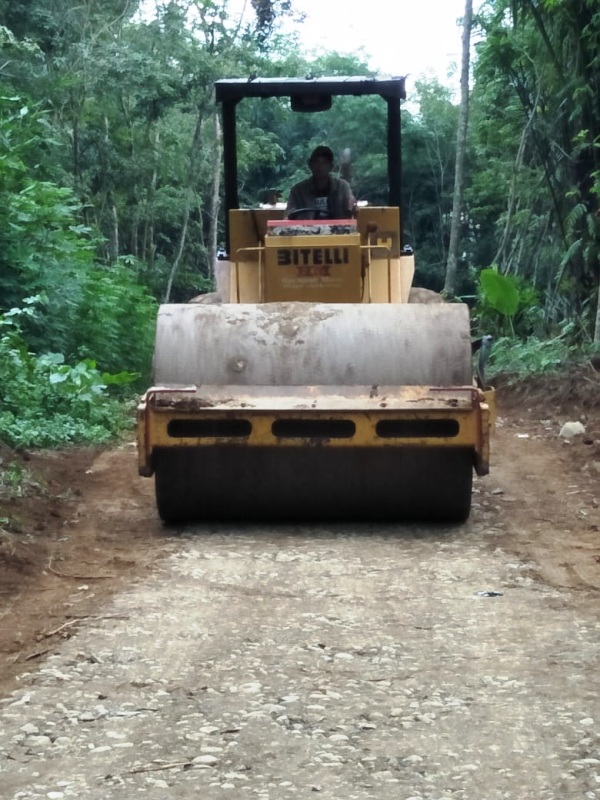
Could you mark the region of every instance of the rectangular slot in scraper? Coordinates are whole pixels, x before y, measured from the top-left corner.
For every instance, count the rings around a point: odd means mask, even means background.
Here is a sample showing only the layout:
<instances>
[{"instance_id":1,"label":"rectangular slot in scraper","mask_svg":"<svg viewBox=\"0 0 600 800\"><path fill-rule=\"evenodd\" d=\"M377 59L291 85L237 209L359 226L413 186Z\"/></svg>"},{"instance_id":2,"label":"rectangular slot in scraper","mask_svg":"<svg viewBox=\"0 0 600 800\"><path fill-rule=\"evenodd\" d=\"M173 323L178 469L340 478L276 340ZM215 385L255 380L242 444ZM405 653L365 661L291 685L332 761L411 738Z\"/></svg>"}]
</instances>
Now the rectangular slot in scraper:
<instances>
[{"instance_id":1,"label":"rectangular slot in scraper","mask_svg":"<svg viewBox=\"0 0 600 800\"><path fill-rule=\"evenodd\" d=\"M331 420L321 419L317 420L303 419L278 419L272 423L272 433L276 438L331 439L343 439L352 438L356 431L356 426L353 420Z\"/></svg>"},{"instance_id":2,"label":"rectangular slot in scraper","mask_svg":"<svg viewBox=\"0 0 600 800\"><path fill-rule=\"evenodd\" d=\"M417 438L453 438L459 434L460 426L456 419L391 419L378 421L376 425L376 434L381 438L396 438L400 439Z\"/></svg>"},{"instance_id":3,"label":"rectangular slot in scraper","mask_svg":"<svg viewBox=\"0 0 600 800\"><path fill-rule=\"evenodd\" d=\"M168 435L173 438L220 438L249 437L252 431L252 423L246 419L173 419L168 422L167 431Z\"/></svg>"}]
</instances>

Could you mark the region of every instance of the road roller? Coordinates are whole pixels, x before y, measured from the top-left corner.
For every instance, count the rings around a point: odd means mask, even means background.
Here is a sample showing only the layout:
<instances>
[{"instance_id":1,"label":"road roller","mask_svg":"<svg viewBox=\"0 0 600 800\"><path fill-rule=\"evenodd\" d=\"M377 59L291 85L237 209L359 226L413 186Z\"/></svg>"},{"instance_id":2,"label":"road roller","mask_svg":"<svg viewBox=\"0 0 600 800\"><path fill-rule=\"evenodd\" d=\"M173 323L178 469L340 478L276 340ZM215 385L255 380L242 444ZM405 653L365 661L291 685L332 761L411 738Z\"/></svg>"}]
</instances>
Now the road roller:
<instances>
[{"instance_id":1,"label":"road roller","mask_svg":"<svg viewBox=\"0 0 600 800\"><path fill-rule=\"evenodd\" d=\"M410 520L463 522L470 514L473 472L487 474L494 393L474 380L469 312L465 303L408 304L414 272L414 253L402 240L400 103L405 96L404 79L336 78L221 80L215 84L216 101L221 105L223 128L226 245L216 266L219 303L162 304L157 319L153 382L138 406L139 473L155 479L158 514L168 524L196 520ZM341 95L376 95L387 105L388 205L360 204L348 219L289 219L280 204L239 207L236 153L236 106L247 97L289 98L292 111L321 111Z\"/></svg>"}]
</instances>

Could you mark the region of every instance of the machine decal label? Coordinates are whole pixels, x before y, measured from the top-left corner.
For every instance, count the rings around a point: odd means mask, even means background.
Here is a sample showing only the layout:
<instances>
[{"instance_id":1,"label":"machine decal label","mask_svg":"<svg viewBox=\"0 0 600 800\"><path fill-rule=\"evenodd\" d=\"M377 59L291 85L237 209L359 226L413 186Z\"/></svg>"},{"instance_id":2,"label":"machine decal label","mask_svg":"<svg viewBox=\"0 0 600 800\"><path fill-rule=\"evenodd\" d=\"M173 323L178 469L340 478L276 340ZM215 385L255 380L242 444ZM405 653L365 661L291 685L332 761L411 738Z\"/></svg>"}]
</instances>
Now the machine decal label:
<instances>
[{"instance_id":1,"label":"machine decal label","mask_svg":"<svg viewBox=\"0 0 600 800\"><path fill-rule=\"evenodd\" d=\"M349 264L349 249L345 247L328 247L324 248L281 248L277 250L277 266L297 266L298 274L303 276L318 275L330 275L330 266Z\"/></svg>"}]
</instances>

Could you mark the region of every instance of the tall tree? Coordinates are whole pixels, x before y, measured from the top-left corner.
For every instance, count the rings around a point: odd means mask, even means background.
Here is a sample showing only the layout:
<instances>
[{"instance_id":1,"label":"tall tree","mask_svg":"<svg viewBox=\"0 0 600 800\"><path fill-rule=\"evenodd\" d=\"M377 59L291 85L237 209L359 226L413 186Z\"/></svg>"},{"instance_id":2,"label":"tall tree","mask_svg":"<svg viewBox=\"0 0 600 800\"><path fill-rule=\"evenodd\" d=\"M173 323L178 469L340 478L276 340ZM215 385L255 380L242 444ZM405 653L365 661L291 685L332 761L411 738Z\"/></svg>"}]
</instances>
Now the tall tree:
<instances>
[{"instance_id":1,"label":"tall tree","mask_svg":"<svg viewBox=\"0 0 600 800\"><path fill-rule=\"evenodd\" d=\"M457 134L454 190L450 238L445 283L443 292L446 297L453 298L455 294L458 262L461 237L463 205L463 192L467 151L467 141L470 86L469 88L471 33L473 18L473 0L465 0L465 9L463 21L461 71L460 85L461 93Z\"/></svg>"},{"instance_id":2,"label":"tall tree","mask_svg":"<svg viewBox=\"0 0 600 800\"><path fill-rule=\"evenodd\" d=\"M595 0L490 0L480 20L488 36L480 47L475 72L475 115L477 122L476 163L471 198L479 208L470 208L474 215L487 208L485 220L478 218L479 229L492 230L495 209L498 222L497 243L488 258L497 260L498 268L534 284L540 294L546 323L558 325L567 320L578 320L581 334L590 337L597 315L597 295L600 278L600 196L597 177L600 171L600 8Z\"/></svg>"}]
</instances>

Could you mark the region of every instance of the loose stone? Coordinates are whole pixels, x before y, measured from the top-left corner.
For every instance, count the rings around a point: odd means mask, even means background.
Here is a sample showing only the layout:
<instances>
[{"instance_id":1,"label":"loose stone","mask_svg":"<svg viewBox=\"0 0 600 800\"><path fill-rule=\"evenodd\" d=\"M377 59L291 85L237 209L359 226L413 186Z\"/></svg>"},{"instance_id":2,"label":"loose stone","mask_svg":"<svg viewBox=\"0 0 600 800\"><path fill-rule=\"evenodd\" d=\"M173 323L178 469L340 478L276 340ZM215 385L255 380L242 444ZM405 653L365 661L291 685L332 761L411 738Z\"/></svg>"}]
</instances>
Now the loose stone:
<instances>
[{"instance_id":1,"label":"loose stone","mask_svg":"<svg viewBox=\"0 0 600 800\"><path fill-rule=\"evenodd\" d=\"M51 743L50 737L42 735L32 736L28 737L25 743L27 747L36 748L41 748L49 746Z\"/></svg>"},{"instance_id":2,"label":"loose stone","mask_svg":"<svg viewBox=\"0 0 600 800\"><path fill-rule=\"evenodd\" d=\"M19 729L28 735L36 735L40 733L39 728L35 725L31 723L27 723Z\"/></svg>"},{"instance_id":3,"label":"loose stone","mask_svg":"<svg viewBox=\"0 0 600 800\"><path fill-rule=\"evenodd\" d=\"M208 754L197 756L192 760L192 764L197 765L210 766L214 766L218 763L219 759L215 756Z\"/></svg>"}]
</instances>

